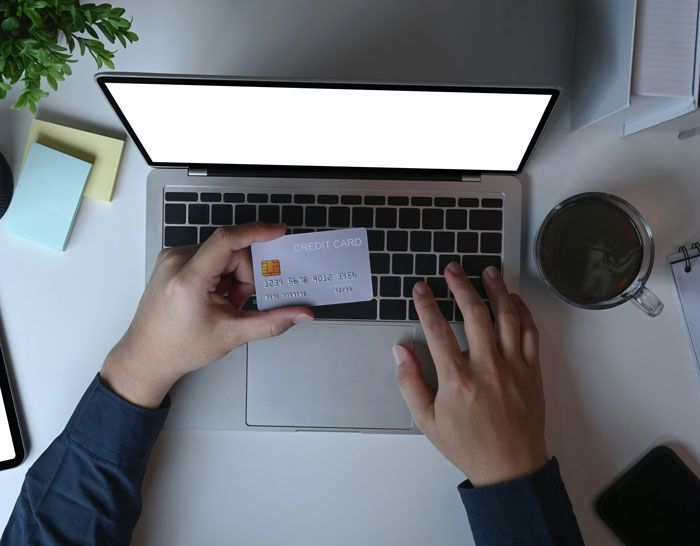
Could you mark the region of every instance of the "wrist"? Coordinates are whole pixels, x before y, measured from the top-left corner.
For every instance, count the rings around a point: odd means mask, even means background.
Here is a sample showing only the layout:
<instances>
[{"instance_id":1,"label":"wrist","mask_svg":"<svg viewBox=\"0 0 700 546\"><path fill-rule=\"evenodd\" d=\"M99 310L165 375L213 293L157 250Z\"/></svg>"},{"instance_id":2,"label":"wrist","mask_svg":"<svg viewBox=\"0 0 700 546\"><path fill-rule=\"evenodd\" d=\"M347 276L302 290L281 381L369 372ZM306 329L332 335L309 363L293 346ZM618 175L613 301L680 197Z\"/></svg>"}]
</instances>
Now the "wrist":
<instances>
[{"instance_id":1,"label":"wrist","mask_svg":"<svg viewBox=\"0 0 700 546\"><path fill-rule=\"evenodd\" d=\"M546 447L542 446L542 448L537 450L526 457L516 460L497 462L499 461L490 461L483 466L483 468L469 472L462 468L461 469L474 487L483 487L493 485L510 481L533 474L544 467L549 460Z\"/></svg>"}]
</instances>

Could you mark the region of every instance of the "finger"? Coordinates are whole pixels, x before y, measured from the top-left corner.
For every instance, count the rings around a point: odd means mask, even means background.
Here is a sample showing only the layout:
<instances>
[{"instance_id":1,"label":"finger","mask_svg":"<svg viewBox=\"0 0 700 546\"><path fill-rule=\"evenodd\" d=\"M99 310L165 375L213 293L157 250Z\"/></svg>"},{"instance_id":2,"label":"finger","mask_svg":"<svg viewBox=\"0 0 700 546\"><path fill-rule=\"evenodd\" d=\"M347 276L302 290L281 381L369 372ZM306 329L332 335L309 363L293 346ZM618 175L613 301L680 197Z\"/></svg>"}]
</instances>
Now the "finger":
<instances>
[{"instance_id":1,"label":"finger","mask_svg":"<svg viewBox=\"0 0 700 546\"><path fill-rule=\"evenodd\" d=\"M247 248L254 242L265 242L285 234L285 224L250 223L232 227L220 227L212 234L183 268L197 286L212 290L218 285L219 277L236 269L243 260L243 255L237 251Z\"/></svg>"},{"instance_id":2,"label":"finger","mask_svg":"<svg viewBox=\"0 0 700 546\"><path fill-rule=\"evenodd\" d=\"M293 326L313 319L313 312L305 307L297 306L295 307L288 307L265 311L249 311L237 313L228 325L233 346L238 346L247 342L277 336L283 333Z\"/></svg>"},{"instance_id":3,"label":"finger","mask_svg":"<svg viewBox=\"0 0 700 546\"><path fill-rule=\"evenodd\" d=\"M445 269L445 274L448 285L453 294L464 319L464 327L470 354L477 358L482 356L491 355L496 352L495 338L489 310L466 276L460 265L453 261Z\"/></svg>"},{"instance_id":4,"label":"finger","mask_svg":"<svg viewBox=\"0 0 700 546\"><path fill-rule=\"evenodd\" d=\"M425 335L431 355L435 364L438 377L438 382L449 381L451 377L460 372L460 367L459 363L463 358L459 345L449 324L440 310L428 285L423 282L417 282L413 288L413 295L415 307Z\"/></svg>"},{"instance_id":5,"label":"finger","mask_svg":"<svg viewBox=\"0 0 700 546\"><path fill-rule=\"evenodd\" d=\"M228 293L236 282L235 278L230 273L221 277L219 283L215 289L215 293L223 297Z\"/></svg>"},{"instance_id":6,"label":"finger","mask_svg":"<svg viewBox=\"0 0 700 546\"><path fill-rule=\"evenodd\" d=\"M534 367L539 368L539 333L533 318L529 310L518 294L511 294L511 298L519 314L521 327L521 348L522 354L526 362Z\"/></svg>"},{"instance_id":7,"label":"finger","mask_svg":"<svg viewBox=\"0 0 700 546\"><path fill-rule=\"evenodd\" d=\"M407 405L415 423L423 431L434 419L434 404L435 396L425 381L418 361L414 353L409 349L400 345L395 345L392 350L397 366L397 385Z\"/></svg>"},{"instance_id":8,"label":"finger","mask_svg":"<svg viewBox=\"0 0 700 546\"><path fill-rule=\"evenodd\" d=\"M251 283L235 283L229 292L229 302L233 305L235 309L240 309L255 291L255 286Z\"/></svg>"},{"instance_id":9,"label":"finger","mask_svg":"<svg viewBox=\"0 0 700 546\"><path fill-rule=\"evenodd\" d=\"M493 309L495 320L495 331L497 347L506 360L517 358L520 352L521 340L520 321L519 314L513 301L510 296L500 273L493 265L482 271L482 277L487 294Z\"/></svg>"}]
</instances>

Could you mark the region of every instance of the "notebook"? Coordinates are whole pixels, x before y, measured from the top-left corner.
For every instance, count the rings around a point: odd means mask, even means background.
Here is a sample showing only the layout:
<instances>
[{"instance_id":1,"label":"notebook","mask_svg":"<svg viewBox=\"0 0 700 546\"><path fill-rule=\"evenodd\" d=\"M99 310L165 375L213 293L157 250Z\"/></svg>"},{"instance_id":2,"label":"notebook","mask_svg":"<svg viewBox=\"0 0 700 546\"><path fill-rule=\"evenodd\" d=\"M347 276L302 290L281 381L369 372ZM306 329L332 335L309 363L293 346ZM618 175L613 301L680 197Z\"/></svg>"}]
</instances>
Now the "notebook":
<instances>
[{"instance_id":1,"label":"notebook","mask_svg":"<svg viewBox=\"0 0 700 546\"><path fill-rule=\"evenodd\" d=\"M698 351L700 347L700 244L696 242L689 248L684 246L680 247L678 252L668 257L676 286L682 314L686 323L688 340L692 355L698 365Z\"/></svg>"},{"instance_id":2,"label":"notebook","mask_svg":"<svg viewBox=\"0 0 700 546\"><path fill-rule=\"evenodd\" d=\"M30 149L19 179L9 208L4 218L3 228L9 232L57 251L65 250L75 219L89 172L92 164L34 142Z\"/></svg>"}]
</instances>

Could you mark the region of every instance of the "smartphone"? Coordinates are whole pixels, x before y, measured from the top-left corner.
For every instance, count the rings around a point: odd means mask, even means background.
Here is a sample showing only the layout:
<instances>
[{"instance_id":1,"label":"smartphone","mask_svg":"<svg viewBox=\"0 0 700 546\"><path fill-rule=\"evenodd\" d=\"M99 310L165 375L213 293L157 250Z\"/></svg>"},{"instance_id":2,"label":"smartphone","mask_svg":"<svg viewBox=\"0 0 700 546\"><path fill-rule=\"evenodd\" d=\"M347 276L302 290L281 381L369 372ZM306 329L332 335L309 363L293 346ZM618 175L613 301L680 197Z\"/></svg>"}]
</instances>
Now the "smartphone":
<instances>
[{"instance_id":1,"label":"smartphone","mask_svg":"<svg viewBox=\"0 0 700 546\"><path fill-rule=\"evenodd\" d=\"M25 457L25 451L15 405L12 394L7 368L7 362L5 358L5 352L2 345L2 340L0 337L0 407L3 411L0 414L0 470L16 467L22 463Z\"/></svg>"},{"instance_id":2,"label":"smartphone","mask_svg":"<svg viewBox=\"0 0 700 546\"><path fill-rule=\"evenodd\" d=\"M697 546L700 542L700 480L683 462L673 450L666 446L656 446L596 498L596 509L598 514L626 546L690 545Z\"/></svg>"}]
</instances>

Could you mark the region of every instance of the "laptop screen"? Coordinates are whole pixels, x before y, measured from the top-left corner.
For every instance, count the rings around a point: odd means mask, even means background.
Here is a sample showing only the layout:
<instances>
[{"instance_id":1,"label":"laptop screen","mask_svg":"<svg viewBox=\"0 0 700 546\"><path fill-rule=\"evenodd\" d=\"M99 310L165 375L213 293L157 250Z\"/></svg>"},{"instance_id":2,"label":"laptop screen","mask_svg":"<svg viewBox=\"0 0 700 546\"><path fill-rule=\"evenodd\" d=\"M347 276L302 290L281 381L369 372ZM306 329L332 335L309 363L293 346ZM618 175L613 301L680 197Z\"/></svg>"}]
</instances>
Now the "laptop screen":
<instances>
[{"instance_id":1,"label":"laptop screen","mask_svg":"<svg viewBox=\"0 0 700 546\"><path fill-rule=\"evenodd\" d=\"M552 89L482 88L456 86L236 80L136 77L106 75L97 77L100 85L149 163L155 166L186 166L307 167L379 169L450 170L465 172L520 172L559 92Z\"/></svg>"}]
</instances>

